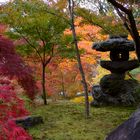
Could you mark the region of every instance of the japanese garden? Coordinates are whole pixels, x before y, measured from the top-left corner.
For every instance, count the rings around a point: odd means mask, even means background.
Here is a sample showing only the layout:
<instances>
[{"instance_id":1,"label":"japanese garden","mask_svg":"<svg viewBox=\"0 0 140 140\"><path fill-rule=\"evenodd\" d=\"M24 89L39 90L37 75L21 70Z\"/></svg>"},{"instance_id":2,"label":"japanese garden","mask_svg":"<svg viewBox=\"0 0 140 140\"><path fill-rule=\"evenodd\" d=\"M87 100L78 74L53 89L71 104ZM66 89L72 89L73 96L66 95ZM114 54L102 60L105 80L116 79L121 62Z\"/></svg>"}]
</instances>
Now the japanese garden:
<instances>
[{"instance_id":1,"label":"japanese garden","mask_svg":"<svg viewBox=\"0 0 140 140\"><path fill-rule=\"evenodd\" d=\"M1 0L0 3L0 140L140 140L140 67L140 0L46 0Z\"/></svg>"}]
</instances>

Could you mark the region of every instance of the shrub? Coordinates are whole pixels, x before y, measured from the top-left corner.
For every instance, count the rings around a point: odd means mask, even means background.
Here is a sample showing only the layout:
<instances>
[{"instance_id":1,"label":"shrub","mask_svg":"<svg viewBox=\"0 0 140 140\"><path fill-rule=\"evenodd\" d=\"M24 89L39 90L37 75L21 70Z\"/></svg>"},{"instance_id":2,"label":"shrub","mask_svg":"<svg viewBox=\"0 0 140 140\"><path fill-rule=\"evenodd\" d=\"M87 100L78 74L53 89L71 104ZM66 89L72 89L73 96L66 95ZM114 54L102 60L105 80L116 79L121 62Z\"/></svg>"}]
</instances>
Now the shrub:
<instances>
[{"instance_id":1,"label":"shrub","mask_svg":"<svg viewBox=\"0 0 140 140\"><path fill-rule=\"evenodd\" d=\"M76 103L84 103L85 101L85 97L83 96L78 96L80 97L76 97L70 100L73 102ZM92 96L88 96L90 102L94 100L93 99Z\"/></svg>"},{"instance_id":2,"label":"shrub","mask_svg":"<svg viewBox=\"0 0 140 140\"><path fill-rule=\"evenodd\" d=\"M14 88L11 83L8 79L3 79L5 80L0 79L0 113L0 140L32 140L31 136L28 135L24 129L16 125L14 121L12 119L19 117L22 117L29 114L29 113L24 107L24 101L18 97L14 90Z\"/></svg>"}]
</instances>

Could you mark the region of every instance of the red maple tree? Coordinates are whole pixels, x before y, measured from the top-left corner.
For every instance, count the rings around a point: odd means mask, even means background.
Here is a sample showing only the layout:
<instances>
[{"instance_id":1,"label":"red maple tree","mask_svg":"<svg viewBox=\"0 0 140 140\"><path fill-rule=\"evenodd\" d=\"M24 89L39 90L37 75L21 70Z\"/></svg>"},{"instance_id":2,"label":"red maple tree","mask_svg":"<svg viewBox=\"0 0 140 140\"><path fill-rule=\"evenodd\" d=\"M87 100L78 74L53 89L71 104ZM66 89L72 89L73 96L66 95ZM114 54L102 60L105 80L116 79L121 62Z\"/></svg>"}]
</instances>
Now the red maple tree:
<instances>
[{"instance_id":1,"label":"red maple tree","mask_svg":"<svg viewBox=\"0 0 140 140\"><path fill-rule=\"evenodd\" d=\"M0 113L0 140L32 140L31 136L28 135L26 131L22 128L16 125L14 119L18 117L22 117L28 115L29 113L24 107L24 101L18 97L14 89L14 87L11 83L10 80L6 79L0 79Z\"/></svg>"},{"instance_id":2,"label":"red maple tree","mask_svg":"<svg viewBox=\"0 0 140 140\"><path fill-rule=\"evenodd\" d=\"M33 77L31 68L24 63L24 62L18 54L16 53L14 45L12 41L5 37L1 36L0 37L0 75L5 76L9 76L11 78L17 78L18 81L22 86L25 90L28 96L32 99L33 99L37 88L36 89L35 81Z\"/></svg>"}]
</instances>

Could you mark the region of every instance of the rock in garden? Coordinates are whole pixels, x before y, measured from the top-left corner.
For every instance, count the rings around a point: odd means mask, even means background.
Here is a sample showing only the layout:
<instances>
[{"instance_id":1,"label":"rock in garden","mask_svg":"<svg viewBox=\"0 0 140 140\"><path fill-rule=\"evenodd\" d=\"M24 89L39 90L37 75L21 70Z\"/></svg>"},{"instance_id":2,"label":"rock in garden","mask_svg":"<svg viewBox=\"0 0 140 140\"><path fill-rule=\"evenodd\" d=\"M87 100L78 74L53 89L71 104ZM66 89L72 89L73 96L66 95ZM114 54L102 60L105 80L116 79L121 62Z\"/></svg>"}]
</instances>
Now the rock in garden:
<instances>
[{"instance_id":1,"label":"rock in garden","mask_svg":"<svg viewBox=\"0 0 140 140\"><path fill-rule=\"evenodd\" d=\"M26 117L21 117L17 118L14 120L16 123L16 124L21 126L26 129L33 126L43 123L43 118L40 116L24 116Z\"/></svg>"},{"instance_id":2,"label":"rock in garden","mask_svg":"<svg viewBox=\"0 0 140 140\"><path fill-rule=\"evenodd\" d=\"M106 140L140 140L140 109L138 109L131 117L119 126L107 136Z\"/></svg>"}]
</instances>

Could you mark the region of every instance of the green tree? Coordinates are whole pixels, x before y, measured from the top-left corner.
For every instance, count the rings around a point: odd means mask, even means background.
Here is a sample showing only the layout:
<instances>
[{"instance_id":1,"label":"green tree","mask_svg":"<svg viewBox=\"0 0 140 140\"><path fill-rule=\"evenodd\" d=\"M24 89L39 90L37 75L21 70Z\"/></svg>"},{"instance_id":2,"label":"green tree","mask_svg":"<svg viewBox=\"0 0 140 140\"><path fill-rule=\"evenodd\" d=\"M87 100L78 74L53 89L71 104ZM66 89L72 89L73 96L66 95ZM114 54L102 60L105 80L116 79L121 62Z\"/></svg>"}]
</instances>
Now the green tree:
<instances>
[{"instance_id":1,"label":"green tree","mask_svg":"<svg viewBox=\"0 0 140 140\"><path fill-rule=\"evenodd\" d=\"M1 22L9 25L9 30L8 35L15 39L20 38L24 39L26 43L21 47L17 50L30 54L36 54L40 63L41 63L42 69L42 90L44 102L45 106L47 103L46 97L45 78L45 70L47 66L50 62L54 56L55 56L60 52L64 53L64 50L70 51L73 50L69 47L68 49L65 43L66 40L63 33L68 24L67 25L67 21L64 17L64 14L58 10L56 10L42 1L37 0L29 1L19 0L15 0L7 4L2 6L1 11Z\"/></svg>"},{"instance_id":2,"label":"green tree","mask_svg":"<svg viewBox=\"0 0 140 140\"><path fill-rule=\"evenodd\" d=\"M78 7L76 10L76 14L81 17L83 18L83 22L87 24L87 23L90 24L100 27L103 30L101 30L103 34L121 34L125 33L126 35L127 31L123 25L123 24L119 18L116 15L112 15L115 13L111 11L113 10L109 11L108 12L107 10L106 15L102 13L99 12L99 13L95 11L93 11L89 9Z\"/></svg>"}]
</instances>

